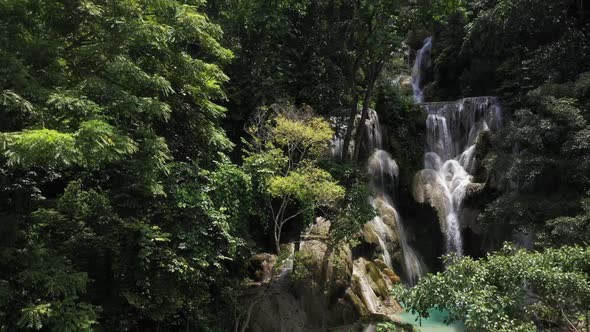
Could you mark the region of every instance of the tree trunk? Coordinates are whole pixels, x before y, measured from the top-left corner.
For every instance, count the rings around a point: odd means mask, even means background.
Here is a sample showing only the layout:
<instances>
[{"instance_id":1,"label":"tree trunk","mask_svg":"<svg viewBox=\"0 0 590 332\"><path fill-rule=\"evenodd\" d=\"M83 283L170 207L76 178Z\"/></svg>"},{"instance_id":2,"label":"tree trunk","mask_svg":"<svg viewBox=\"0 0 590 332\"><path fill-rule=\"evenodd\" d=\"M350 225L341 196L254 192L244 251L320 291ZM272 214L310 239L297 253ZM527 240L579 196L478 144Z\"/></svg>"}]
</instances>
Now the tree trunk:
<instances>
[{"instance_id":1,"label":"tree trunk","mask_svg":"<svg viewBox=\"0 0 590 332\"><path fill-rule=\"evenodd\" d=\"M245 332L249 325L250 320L252 315L252 313L254 306L260 301L256 300L258 301L253 301L249 306L246 315L246 317L241 329L240 328L240 332Z\"/></svg>"},{"instance_id":2,"label":"tree trunk","mask_svg":"<svg viewBox=\"0 0 590 332\"><path fill-rule=\"evenodd\" d=\"M276 248L277 256L281 255L280 254L280 235L277 236L275 233L275 238Z\"/></svg>"},{"instance_id":3,"label":"tree trunk","mask_svg":"<svg viewBox=\"0 0 590 332\"><path fill-rule=\"evenodd\" d=\"M353 99L350 112L343 144L342 153L340 157L342 161L346 161L348 158L348 152L352 136L352 132L355 124L355 119L358 111L357 107L358 101L358 94L356 93L356 89L353 89Z\"/></svg>"},{"instance_id":4,"label":"tree trunk","mask_svg":"<svg viewBox=\"0 0 590 332\"><path fill-rule=\"evenodd\" d=\"M355 144L353 153L352 160L358 160L362 140L365 133L366 128L365 123L368 116L369 101L372 95L376 74L371 77L364 95L363 106L360 120L357 128L355 140L356 144Z\"/></svg>"},{"instance_id":5,"label":"tree trunk","mask_svg":"<svg viewBox=\"0 0 590 332\"><path fill-rule=\"evenodd\" d=\"M372 96L375 84L384 66L384 61L380 61L369 66L369 75L367 83L367 87L365 91L363 103L363 107L361 116L361 120L358 124L358 128L355 139L356 143L352 158L354 160L358 160L360 149L361 144L363 137L365 133L365 124L368 114L369 103Z\"/></svg>"}]
</instances>

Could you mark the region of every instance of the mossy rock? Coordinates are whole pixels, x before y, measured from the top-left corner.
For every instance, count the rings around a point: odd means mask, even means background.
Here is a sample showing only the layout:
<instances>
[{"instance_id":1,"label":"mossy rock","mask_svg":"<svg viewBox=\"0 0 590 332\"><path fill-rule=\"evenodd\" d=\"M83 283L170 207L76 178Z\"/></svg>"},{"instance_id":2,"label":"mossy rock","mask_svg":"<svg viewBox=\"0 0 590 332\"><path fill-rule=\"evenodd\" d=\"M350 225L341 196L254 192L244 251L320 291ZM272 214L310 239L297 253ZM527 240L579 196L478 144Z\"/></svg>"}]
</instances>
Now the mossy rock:
<instances>
[{"instance_id":1,"label":"mossy rock","mask_svg":"<svg viewBox=\"0 0 590 332\"><path fill-rule=\"evenodd\" d=\"M389 267L380 259L374 259L373 262L381 271Z\"/></svg>"},{"instance_id":2,"label":"mossy rock","mask_svg":"<svg viewBox=\"0 0 590 332\"><path fill-rule=\"evenodd\" d=\"M367 274L370 278L371 286L376 294L382 298L385 299L389 297L389 290L381 272L379 268L371 261L367 261L365 265L365 269Z\"/></svg>"},{"instance_id":3,"label":"mossy rock","mask_svg":"<svg viewBox=\"0 0 590 332\"><path fill-rule=\"evenodd\" d=\"M332 298L336 295L341 293L342 291L350 286L353 271L352 254L350 249L348 246L344 246L337 249L331 254L328 263L326 274L326 280L329 284L329 297Z\"/></svg>"},{"instance_id":4,"label":"mossy rock","mask_svg":"<svg viewBox=\"0 0 590 332\"><path fill-rule=\"evenodd\" d=\"M339 298L337 302L330 306L328 322L328 326L340 326L352 324L356 323L361 317L361 315L353 302L357 300L351 299ZM354 296L360 301L356 295L352 294Z\"/></svg>"},{"instance_id":5,"label":"mossy rock","mask_svg":"<svg viewBox=\"0 0 590 332\"><path fill-rule=\"evenodd\" d=\"M348 288L346 292L344 298L344 299L350 303L355 310L359 317L367 317L370 313L368 309L364 303L355 293L352 288ZM353 280L356 280L356 284L358 284L358 280L357 279L353 277Z\"/></svg>"},{"instance_id":6,"label":"mossy rock","mask_svg":"<svg viewBox=\"0 0 590 332\"><path fill-rule=\"evenodd\" d=\"M474 198L475 196L479 195L484 191L485 187L485 183L470 183L466 188L466 193L465 198L468 199Z\"/></svg>"},{"instance_id":7,"label":"mossy rock","mask_svg":"<svg viewBox=\"0 0 590 332\"><path fill-rule=\"evenodd\" d=\"M383 274L387 276L393 284L398 283L402 280L401 279L395 272L390 269L386 267L387 268L383 269Z\"/></svg>"}]
</instances>

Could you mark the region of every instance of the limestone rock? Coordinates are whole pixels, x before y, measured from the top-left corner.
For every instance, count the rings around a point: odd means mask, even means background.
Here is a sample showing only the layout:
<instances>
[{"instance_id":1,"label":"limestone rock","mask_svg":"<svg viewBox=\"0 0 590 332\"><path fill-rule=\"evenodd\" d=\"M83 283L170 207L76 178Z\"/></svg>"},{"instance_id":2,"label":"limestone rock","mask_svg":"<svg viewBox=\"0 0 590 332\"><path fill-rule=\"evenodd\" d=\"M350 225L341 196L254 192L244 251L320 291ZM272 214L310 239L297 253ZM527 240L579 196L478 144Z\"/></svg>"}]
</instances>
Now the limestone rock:
<instances>
[{"instance_id":1,"label":"limestone rock","mask_svg":"<svg viewBox=\"0 0 590 332\"><path fill-rule=\"evenodd\" d=\"M365 264L365 269L368 276L370 276L369 281L370 281L370 285L373 290L380 298L385 299L389 298L389 289L378 267L371 261L367 261Z\"/></svg>"},{"instance_id":2,"label":"limestone rock","mask_svg":"<svg viewBox=\"0 0 590 332\"><path fill-rule=\"evenodd\" d=\"M249 331L256 332L271 332L275 331L296 332L301 332L305 331L306 316L300 305L299 301L293 295L288 292L283 291L278 287L269 292L269 295L262 299L254 308L250 322Z\"/></svg>"},{"instance_id":3,"label":"limestone rock","mask_svg":"<svg viewBox=\"0 0 590 332\"><path fill-rule=\"evenodd\" d=\"M377 234L374 229L374 225L371 223L365 223L362 230L363 240L367 243L372 244L379 245L379 238Z\"/></svg>"},{"instance_id":4,"label":"limestone rock","mask_svg":"<svg viewBox=\"0 0 590 332\"><path fill-rule=\"evenodd\" d=\"M365 305L358 295L354 292L352 288L351 288L346 291L344 299L351 303L357 314L361 317L367 317L370 313Z\"/></svg>"},{"instance_id":5,"label":"limestone rock","mask_svg":"<svg viewBox=\"0 0 590 332\"><path fill-rule=\"evenodd\" d=\"M389 268L386 268L382 270L383 274L384 274L389 278L392 283L399 283L401 280L399 276Z\"/></svg>"},{"instance_id":6,"label":"limestone rock","mask_svg":"<svg viewBox=\"0 0 590 332\"><path fill-rule=\"evenodd\" d=\"M303 237L310 236L320 237L324 238L328 238L331 225L331 224L330 220L328 220L322 217L317 217L314 223L313 222L305 233L304 231Z\"/></svg>"},{"instance_id":7,"label":"limestone rock","mask_svg":"<svg viewBox=\"0 0 590 332\"><path fill-rule=\"evenodd\" d=\"M388 267L384 261L380 259L374 259L373 262L379 269L383 271L384 269L388 268Z\"/></svg>"},{"instance_id":8,"label":"limestone rock","mask_svg":"<svg viewBox=\"0 0 590 332\"><path fill-rule=\"evenodd\" d=\"M411 76L401 76L399 81L400 87L403 93L411 95L413 93L413 89L412 80Z\"/></svg>"},{"instance_id":9,"label":"limestone rock","mask_svg":"<svg viewBox=\"0 0 590 332\"><path fill-rule=\"evenodd\" d=\"M391 289L392 283L389 277L380 271L376 264L363 258L359 258L354 261L354 266L351 289L362 302L370 315L363 314L363 318L369 318L373 315L379 315L390 316L402 310L396 300L393 299L389 291Z\"/></svg>"},{"instance_id":10,"label":"limestone rock","mask_svg":"<svg viewBox=\"0 0 590 332\"><path fill-rule=\"evenodd\" d=\"M272 270L277 261L277 256L273 254L267 253L260 253L253 256L249 259L249 267L252 274L254 280L260 282L268 282L272 276Z\"/></svg>"}]
</instances>

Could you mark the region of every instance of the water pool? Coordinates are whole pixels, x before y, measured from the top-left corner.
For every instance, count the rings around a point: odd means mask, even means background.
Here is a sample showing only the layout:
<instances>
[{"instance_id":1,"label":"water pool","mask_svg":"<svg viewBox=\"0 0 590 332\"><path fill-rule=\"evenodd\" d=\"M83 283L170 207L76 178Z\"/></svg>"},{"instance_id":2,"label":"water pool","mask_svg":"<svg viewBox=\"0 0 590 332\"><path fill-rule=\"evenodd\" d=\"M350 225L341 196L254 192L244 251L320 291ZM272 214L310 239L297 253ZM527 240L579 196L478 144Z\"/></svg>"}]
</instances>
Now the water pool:
<instances>
[{"instance_id":1,"label":"water pool","mask_svg":"<svg viewBox=\"0 0 590 332\"><path fill-rule=\"evenodd\" d=\"M421 332L463 332L466 330L464 324L460 322L456 322L450 325L447 325L443 322L447 315L445 312L439 310L431 309L429 319L421 319L421 325L417 319L417 315L412 314L408 312L404 312L395 316L399 321L410 324L417 327Z\"/></svg>"}]
</instances>

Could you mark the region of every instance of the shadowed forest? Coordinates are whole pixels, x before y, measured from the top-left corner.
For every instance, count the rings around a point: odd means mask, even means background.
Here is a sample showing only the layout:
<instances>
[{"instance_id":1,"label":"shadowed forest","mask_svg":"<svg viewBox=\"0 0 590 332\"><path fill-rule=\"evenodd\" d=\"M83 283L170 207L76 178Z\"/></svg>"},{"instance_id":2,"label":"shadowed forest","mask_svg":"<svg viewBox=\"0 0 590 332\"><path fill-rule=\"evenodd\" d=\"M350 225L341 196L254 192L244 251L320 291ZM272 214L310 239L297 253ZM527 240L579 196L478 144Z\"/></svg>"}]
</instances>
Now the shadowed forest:
<instances>
[{"instance_id":1,"label":"shadowed forest","mask_svg":"<svg viewBox=\"0 0 590 332\"><path fill-rule=\"evenodd\" d=\"M0 331L229 331L240 332L393 331L590 332L590 2L581 0L0 0Z\"/></svg>"}]
</instances>

